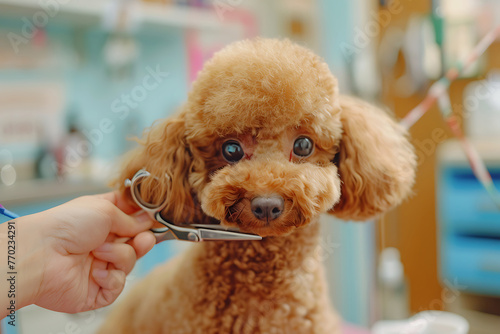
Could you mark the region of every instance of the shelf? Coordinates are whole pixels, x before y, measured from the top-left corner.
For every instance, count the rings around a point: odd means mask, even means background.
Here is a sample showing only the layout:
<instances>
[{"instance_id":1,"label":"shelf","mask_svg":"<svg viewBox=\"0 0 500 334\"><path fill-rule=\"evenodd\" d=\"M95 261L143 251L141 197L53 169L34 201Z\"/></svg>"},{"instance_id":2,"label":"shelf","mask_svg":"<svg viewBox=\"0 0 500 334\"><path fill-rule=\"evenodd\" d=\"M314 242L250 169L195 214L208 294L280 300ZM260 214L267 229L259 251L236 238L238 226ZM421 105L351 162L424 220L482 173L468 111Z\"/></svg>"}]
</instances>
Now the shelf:
<instances>
[{"instance_id":1,"label":"shelf","mask_svg":"<svg viewBox=\"0 0 500 334\"><path fill-rule=\"evenodd\" d=\"M53 1L60 7L43 8L40 4L53 3L38 0L0 0L0 16L17 17L27 17L30 22L34 21L33 16L40 12L45 13L44 17L48 17L49 22L67 23L76 26L91 26L102 25L105 18L112 17L116 12L116 1L102 0ZM148 28L169 27L203 29L213 29L217 30L234 26L235 22L227 22L220 19L214 11L206 8L196 8L185 6L172 5L137 2L133 2L129 11L133 25Z\"/></svg>"},{"instance_id":2,"label":"shelf","mask_svg":"<svg viewBox=\"0 0 500 334\"><path fill-rule=\"evenodd\" d=\"M105 185L104 182L100 182L89 180L74 182L68 181L60 182L56 180L32 180L28 181L22 181L10 186L4 186L0 187L0 203L8 207L23 205L29 203L76 196L80 196L86 194L90 194L101 193L110 191L110 188Z\"/></svg>"}]
</instances>

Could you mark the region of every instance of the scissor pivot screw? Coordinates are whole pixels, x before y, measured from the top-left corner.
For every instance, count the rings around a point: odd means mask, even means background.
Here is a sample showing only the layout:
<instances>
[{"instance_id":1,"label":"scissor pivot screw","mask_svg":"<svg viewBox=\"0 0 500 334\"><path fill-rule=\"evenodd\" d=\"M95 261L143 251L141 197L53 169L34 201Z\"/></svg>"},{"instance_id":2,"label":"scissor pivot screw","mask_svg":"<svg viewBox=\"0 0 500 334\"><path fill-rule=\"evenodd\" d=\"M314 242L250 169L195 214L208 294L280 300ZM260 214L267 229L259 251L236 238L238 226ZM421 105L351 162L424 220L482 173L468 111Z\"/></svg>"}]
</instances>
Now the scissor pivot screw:
<instances>
[{"instance_id":1,"label":"scissor pivot screw","mask_svg":"<svg viewBox=\"0 0 500 334\"><path fill-rule=\"evenodd\" d=\"M195 233L191 232L189 232L187 238L188 236L188 240L192 241L196 241L198 239Z\"/></svg>"}]
</instances>

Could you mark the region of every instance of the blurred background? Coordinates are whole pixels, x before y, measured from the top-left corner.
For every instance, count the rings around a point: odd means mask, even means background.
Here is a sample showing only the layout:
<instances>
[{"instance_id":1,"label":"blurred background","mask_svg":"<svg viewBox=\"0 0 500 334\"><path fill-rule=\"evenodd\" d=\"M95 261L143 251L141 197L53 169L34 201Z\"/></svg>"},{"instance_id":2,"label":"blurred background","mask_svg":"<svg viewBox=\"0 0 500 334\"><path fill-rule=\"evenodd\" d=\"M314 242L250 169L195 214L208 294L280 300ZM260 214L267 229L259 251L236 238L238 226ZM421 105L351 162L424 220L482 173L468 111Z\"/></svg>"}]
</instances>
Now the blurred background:
<instances>
[{"instance_id":1,"label":"blurred background","mask_svg":"<svg viewBox=\"0 0 500 334\"><path fill-rule=\"evenodd\" d=\"M190 86L204 62L215 52L231 42L256 36L289 38L312 49L324 58L339 81L341 92L355 95L388 108L400 119L423 100L430 86L469 54L481 38L500 23L500 0L334 0L129 0L0 0L0 204L22 215L37 212L81 195L105 191L122 154L135 145L131 139L156 120L173 114L186 99ZM470 333L499 333L500 324L500 211L475 177L464 153L440 114L435 105L410 130L418 158L417 180L412 198L377 221L363 223L341 222L324 216L325 237L322 244L333 303L348 323L369 329L378 320L404 319L424 310L444 310L463 315L471 325ZM500 188L500 44L497 40L450 85L449 93L453 114L490 172L494 183ZM33 306L19 311L18 333L92 333L107 310L71 315L49 312ZM137 265L129 279L129 285L153 268L186 246L172 242L160 244Z\"/></svg>"}]
</instances>

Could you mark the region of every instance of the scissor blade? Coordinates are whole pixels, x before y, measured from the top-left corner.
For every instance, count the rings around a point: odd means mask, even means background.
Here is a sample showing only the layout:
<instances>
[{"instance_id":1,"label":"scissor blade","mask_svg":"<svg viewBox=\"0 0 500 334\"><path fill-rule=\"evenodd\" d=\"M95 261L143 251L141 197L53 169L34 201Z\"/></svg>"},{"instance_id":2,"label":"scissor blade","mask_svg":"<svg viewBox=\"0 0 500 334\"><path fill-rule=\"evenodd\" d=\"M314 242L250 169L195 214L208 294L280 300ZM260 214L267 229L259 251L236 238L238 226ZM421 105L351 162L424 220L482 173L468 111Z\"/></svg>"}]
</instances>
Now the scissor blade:
<instances>
[{"instance_id":1,"label":"scissor blade","mask_svg":"<svg viewBox=\"0 0 500 334\"><path fill-rule=\"evenodd\" d=\"M234 241L257 240L262 240L262 237L256 235L238 232L229 231L223 230L216 230L200 228L198 230L201 240L206 241L227 241L231 240Z\"/></svg>"},{"instance_id":2,"label":"scissor blade","mask_svg":"<svg viewBox=\"0 0 500 334\"><path fill-rule=\"evenodd\" d=\"M218 230L227 231L238 232L241 230L237 227L232 227L224 226L216 224L190 224L187 226L191 227L202 228L210 230Z\"/></svg>"}]
</instances>

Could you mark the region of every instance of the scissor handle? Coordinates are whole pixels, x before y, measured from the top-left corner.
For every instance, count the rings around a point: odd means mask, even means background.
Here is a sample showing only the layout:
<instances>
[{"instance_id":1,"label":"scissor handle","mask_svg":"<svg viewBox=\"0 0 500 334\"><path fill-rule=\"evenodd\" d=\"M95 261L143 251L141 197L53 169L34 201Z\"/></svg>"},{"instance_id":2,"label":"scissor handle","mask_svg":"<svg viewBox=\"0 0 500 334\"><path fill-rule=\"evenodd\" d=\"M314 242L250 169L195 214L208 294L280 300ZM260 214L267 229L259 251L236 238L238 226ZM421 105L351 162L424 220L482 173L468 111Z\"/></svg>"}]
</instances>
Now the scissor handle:
<instances>
[{"instance_id":1,"label":"scissor handle","mask_svg":"<svg viewBox=\"0 0 500 334\"><path fill-rule=\"evenodd\" d=\"M141 169L133 176L131 180L129 179L125 180L125 187L130 188L131 195L134 201L141 209L149 214L153 219L156 213L162 210L165 205L165 203L158 205L151 204L144 201L141 196L139 186L141 181L145 178L152 176L149 172L144 169ZM152 177L159 179L154 176Z\"/></svg>"},{"instance_id":2,"label":"scissor handle","mask_svg":"<svg viewBox=\"0 0 500 334\"><path fill-rule=\"evenodd\" d=\"M176 239L174 234L167 228L163 228L158 229L151 229L154 235L156 240L156 244L168 240L174 240ZM163 231L158 231L161 230Z\"/></svg>"}]
</instances>

